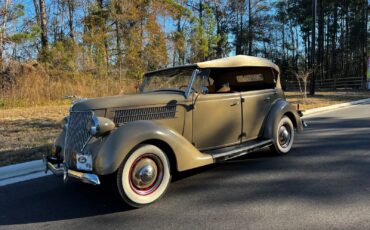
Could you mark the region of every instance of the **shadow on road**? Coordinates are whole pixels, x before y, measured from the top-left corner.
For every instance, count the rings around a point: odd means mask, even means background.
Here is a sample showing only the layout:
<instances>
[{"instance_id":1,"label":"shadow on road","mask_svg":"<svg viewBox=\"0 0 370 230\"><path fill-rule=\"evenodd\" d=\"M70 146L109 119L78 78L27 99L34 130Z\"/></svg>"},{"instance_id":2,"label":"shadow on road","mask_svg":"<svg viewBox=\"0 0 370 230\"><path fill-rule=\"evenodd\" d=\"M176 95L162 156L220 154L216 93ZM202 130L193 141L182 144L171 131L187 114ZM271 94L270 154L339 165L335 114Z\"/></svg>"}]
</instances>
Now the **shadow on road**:
<instances>
[{"instance_id":1,"label":"shadow on road","mask_svg":"<svg viewBox=\"0 0 370 230\"><path fill-rule=\"evenodd\" d=\"M130 210L130 208L124 204L112 194L109 186L103 186L97 187L77 182L69 182L65 185L61 179L53 176L48 177L7 186L4 188L0 188L0 225L17 224L30 223L69 219L105 214Z\"/></svg>"}]
</instances>

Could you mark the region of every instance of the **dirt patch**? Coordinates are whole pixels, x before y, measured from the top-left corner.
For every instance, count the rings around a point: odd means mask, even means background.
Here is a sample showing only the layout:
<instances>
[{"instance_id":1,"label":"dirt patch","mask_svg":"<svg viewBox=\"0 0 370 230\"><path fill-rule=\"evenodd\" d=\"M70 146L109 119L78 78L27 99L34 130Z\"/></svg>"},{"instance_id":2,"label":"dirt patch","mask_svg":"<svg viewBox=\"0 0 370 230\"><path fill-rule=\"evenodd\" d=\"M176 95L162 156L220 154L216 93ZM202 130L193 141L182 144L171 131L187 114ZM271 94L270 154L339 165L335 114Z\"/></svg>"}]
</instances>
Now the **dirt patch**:
<instances>
[{"instance_id":1,"label":"dirt patch","mask_svg":"<svg viewBox=\"0 0 370 230\"><path fill-rule=\"evenodd\" d=\"M47 146L51 145L61 130L61 128L59 124L62 118L67 115L69 106L49 106L47 107L37 107L25 108L3 109L0 110L0 166L16 163L18 163L41 158L43 152L45 152Z\"/></svg>"},{"instance_id":2,"label":"dirt patch","mask_svg":"<svg viewBox=\"0 0 370 230\"><path fill-rule=\"evenodd\" d=\"M17 163L21 163L30 161L35 160L42 159L43 154L45 154L51 146L39 146L41 147L37 147L29 149L24 149L8 151L0 151L0 167Z\"/></svg>"}]
</instances>

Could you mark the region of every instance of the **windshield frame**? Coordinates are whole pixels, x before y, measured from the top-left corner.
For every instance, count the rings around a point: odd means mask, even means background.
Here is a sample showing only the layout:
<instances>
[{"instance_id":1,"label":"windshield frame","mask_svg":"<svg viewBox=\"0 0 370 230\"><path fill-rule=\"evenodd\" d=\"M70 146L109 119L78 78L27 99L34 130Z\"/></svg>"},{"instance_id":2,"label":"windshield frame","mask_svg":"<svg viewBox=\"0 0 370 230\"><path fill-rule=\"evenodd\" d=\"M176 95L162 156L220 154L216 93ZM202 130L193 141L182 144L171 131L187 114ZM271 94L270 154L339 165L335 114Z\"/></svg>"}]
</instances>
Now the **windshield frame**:
<instances>
[{"instance_id":1,"label":"windshield frame","mask_svg":"<svg viewBox=\"0 0 370 230\"><path fill-rule=\"evenodd\" d=\"M195 79L197 76L201 71L199 69L195 69L192 73L192 75L189 83L187 88L185 92L185 97L188 98L192 90L192 86L195 80Z\"/></svg>"},{"instance_id":2,"label":"windshield frame","mask_svg":"<svg viewBox=\"0 0 370 230\"><path fill-rule=\"evenodd\" d=\"M144 75L143 80L139 87L140 93L150 92L163 91L176 91L183 92L185 96L189 95L188 91L191 90L191 86L193 81L194 81L196 75L194 76L195 73L197 69L197 65L186 65L188 66L183 66L164 69L155 71L149 72ZM178 68L179 72L187 69L189 70L189 74L186 78L184 82L184 89L176 88L177 87L168 88L146 89L146 86L148 86L151 76L155 77L156 75L166 71L177 70Z\"/></svg>"}]
</instances>

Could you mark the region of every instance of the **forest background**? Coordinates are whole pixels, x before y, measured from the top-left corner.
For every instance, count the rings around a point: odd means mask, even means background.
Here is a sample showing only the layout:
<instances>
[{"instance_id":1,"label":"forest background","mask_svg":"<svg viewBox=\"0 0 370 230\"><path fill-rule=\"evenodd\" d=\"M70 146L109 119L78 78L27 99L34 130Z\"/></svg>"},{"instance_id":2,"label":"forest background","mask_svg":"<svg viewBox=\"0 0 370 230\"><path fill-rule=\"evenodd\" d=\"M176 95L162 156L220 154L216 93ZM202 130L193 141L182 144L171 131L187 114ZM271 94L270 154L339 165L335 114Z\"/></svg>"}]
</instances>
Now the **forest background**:
<instances>
[{"instance_id":1,"label":"forest background","mask_svg":"<svg viewBox=\"0 0 370 230\"><path fill-rule=\"evenodd\" d=\"M312 57L312 0L134 0L22 0L0 0L0 108L63 103L63 96L72 95L91 97L135 92L136 88L145 72L162 68L241 54L257 56L267 58L279 65L281 69L282 82L287 89L298 89L297 75L315 70L316 86L318 90L355 89L364 89L370 77L367 72L369 60L370 41L369 36L369 0L317 0L317 20L315 24L315 53Z\"/></svg>"}]
</instances>

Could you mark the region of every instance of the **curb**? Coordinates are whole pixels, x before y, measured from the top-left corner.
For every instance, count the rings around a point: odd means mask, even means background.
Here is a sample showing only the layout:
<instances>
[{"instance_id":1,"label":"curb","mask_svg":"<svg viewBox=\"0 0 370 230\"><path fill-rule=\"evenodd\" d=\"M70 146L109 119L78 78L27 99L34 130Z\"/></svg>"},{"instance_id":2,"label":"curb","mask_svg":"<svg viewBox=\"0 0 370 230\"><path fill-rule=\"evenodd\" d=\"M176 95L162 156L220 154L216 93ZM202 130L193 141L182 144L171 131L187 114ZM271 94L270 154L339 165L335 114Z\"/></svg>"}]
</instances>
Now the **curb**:
<instances>
[{"instance_id":1,"label":"curb","mask_svg":"<svg viewBox=\"0 0 370 230\"><path fill-rule=\"evenodd\" d=\"M45 174L42 160L34 160L36 161L32 161L18 164L1 167L0 168L0 186L2 186L32 179L42 177L50 174L51 173Z\"/></svg>"},{"instance_id":2,"label":"curb","mask_svg":"<svg viewBox=\"0 0 370 230\"><path fill-rule=\"evenodd\" d=\"M308 115L312 115L314 114L323 112L331 110L336 109L347 107L354 105L369 103L370 103L370 98L366 98L368 99L363 99L355 101L348 102L339 104L337 104L329 106L321 107L304 111L303 114L304 116Z\"/></svg>"},{"instance_id":3,"label":"curb","mask_svg":"<svg viewBox=\"0 0 370 230\"><path fill-rule=\"evenodd\" d=\"M33 161L12 165L0 167L0 187L3 186L15 183L29 180L51 175L49 171L46 175L44 172L44 166L42 160ZM325 112L330 110L342 108L365 103L370 103L370 98L365 99L344 103L323 107L307 110L303 113L305 117L309 115L313 115L318 113Z\"/></svg>"}]
</instances>

